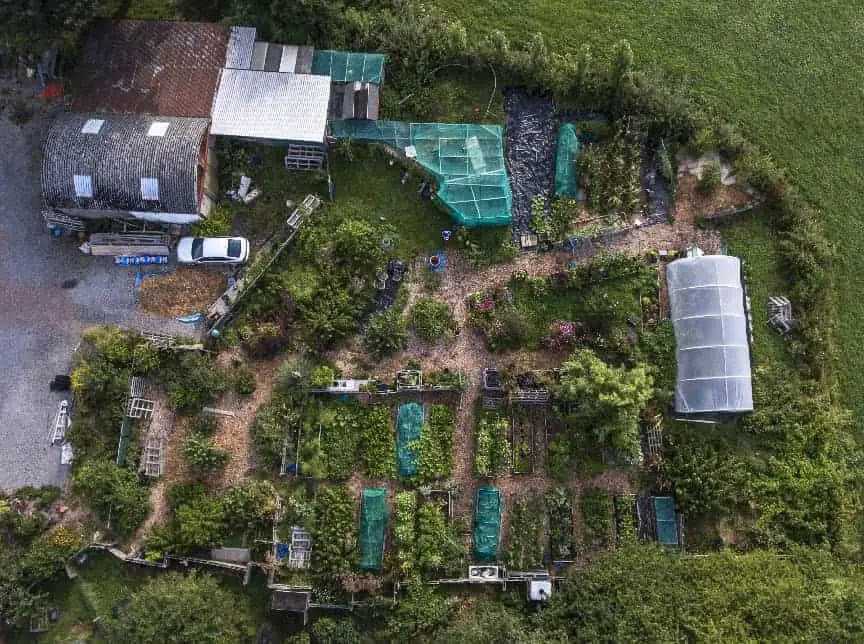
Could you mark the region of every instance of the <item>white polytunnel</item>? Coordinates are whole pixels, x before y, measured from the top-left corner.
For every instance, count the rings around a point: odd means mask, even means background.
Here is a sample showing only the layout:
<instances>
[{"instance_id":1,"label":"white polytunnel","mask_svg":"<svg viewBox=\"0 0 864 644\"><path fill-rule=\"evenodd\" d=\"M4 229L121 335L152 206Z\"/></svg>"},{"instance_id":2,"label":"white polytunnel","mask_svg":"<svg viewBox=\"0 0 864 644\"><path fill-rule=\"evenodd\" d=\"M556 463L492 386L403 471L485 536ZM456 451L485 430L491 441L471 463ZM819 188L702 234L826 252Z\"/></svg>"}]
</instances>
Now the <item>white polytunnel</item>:
<instances>
[{"instance_id":1,"label":"white polytunnel","mask_svg":"<svg viewBox=\"0 0 864 644\"><path fill-rule=\"evenodd\" d=\"M698 257L681 259L668 264L667 277L671 314L676 340L677 375L675 397L675 412L687 414L737 413L753 410L750 355L740 262L739 258L722 255L706 255Z\"/></svg>"}]
</instances>

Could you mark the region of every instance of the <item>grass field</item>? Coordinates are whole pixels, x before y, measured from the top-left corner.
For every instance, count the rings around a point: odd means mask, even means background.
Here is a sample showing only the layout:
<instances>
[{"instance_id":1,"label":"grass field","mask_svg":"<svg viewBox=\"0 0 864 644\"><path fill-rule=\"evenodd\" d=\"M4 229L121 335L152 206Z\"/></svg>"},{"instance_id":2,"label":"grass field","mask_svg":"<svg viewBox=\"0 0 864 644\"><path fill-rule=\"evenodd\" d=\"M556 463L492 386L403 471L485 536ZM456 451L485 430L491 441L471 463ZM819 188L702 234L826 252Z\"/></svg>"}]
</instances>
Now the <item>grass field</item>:
<instances>
[{"instance_id":1,"label":"grass field","mask_svg":"<svg viewBox=\"0 0 864 644\"><path fill-rule=\"evenodd\" d=\"M631 42L638 66L668 69L673 79L699 93L718 115L742 125L746 132L788 170L791 178L823 213L829 235L838 244L837 279L839 358L837 368L846 404L864 413L864 372L857 368L864 358L864 280L858 278L864 271L864 235L860 223L864 209L864 174L860 168L864 152L864 112L860 109L864 76L864 51L858 44L864 31L864 14L859 3L830 0L817 4L796 0L744 0L734 3L718 3L707 0L611 0L601 3L584 0L483 0L473 2L434 0L465 23L472 38L497 27L505 31L513 41L526 40L534 32L543 31L552 50L573 51L583 43L591 43L597 57L605 57L612 44L623 37Z\"/></svg>"}]
</instances>

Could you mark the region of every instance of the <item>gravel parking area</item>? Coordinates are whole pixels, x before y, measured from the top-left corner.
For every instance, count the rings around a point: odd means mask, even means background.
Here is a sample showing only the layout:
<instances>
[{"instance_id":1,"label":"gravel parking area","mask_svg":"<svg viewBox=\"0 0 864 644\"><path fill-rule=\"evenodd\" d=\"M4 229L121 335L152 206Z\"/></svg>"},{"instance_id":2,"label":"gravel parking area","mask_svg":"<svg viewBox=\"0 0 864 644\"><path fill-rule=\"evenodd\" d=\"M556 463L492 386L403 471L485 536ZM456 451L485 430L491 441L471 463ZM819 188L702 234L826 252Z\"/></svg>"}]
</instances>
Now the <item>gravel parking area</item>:
<instances>
[{"instance_id":1,"label":"gravel parking area","mask_svg":"<svg viewBox=\"0 0 864 644\"><path fill-rule=\"evenodd\" d=\"M40 115L26 126L18 127L0 118L0 243L0 363L4 372L0 382L0 489L12 489L26 485L64 484L69 468L60 465L60 447L49 447L49 430L58 402L70 395L49 392L49 383L55 374L67 374L71 357L83 331L95 325L116 324L144 330L188 334L194 331L186 325L137 312L135 304L134 276L128 268L114 266L110 259L85 256L77 251L75 240L69 237L53 238L45 229L40 213L40 137L50 116ZM64 280L78 280L73 288L63 289Z\"/></svg>"}]
</instances>

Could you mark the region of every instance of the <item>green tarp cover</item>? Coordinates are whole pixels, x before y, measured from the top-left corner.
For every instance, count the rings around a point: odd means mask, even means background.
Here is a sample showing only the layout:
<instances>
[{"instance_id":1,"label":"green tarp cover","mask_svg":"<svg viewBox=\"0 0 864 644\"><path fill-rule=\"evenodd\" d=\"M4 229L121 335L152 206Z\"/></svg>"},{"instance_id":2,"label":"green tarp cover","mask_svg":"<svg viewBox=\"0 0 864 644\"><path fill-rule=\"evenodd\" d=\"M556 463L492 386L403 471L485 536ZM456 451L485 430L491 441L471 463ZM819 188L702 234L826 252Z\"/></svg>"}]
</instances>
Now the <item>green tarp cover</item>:
<instances>
[{"instance_id":1,"label":"green tarp cover","mask_svg":"<svg viewBox=\"0 0 864 644\"><path fill-rule=\"evenodd\" d=\"M672 497L653 497L653 501L657 526L657 533L658 541L664 545L679 546L679 541L675 509Z\"/></svg>"},{"instance_id":2,"label":"green tarp cover","mask_svg":"<svg viewBox=\"0 0 864 644\"><path fill-rule=\"evenodd\" d=\"M387 490L382 488L363 489L360 522L360 568L365 571L379 572L381 568L388 512L386 500Z\"/></svg>"},{"instance_id":3,"label":"green tarp cover","mask_svg":"<svg viewBox=\"0 0 864 644\"><path fill-rule=\"evenodd\" d=\"M468 227L509 225L511 217L512 196L504 160L502 128L495 125L412 123L389 121L368 121L351 119L330 121L331 133L337 138L347 138L366 143L383 143L408 153L405 149L411 147L414 160L434 176L439 185L438 197L456 221Z\"/></svg>"},{"instance_id":4,"label":"green tarp cover","mask_svg":"<svg viewBox=\"0 0 864 644\"><path fill-rule=\"evenodd\" d=\"M578 193L578 184L576 168L576 161L579 150L579 144L575 128L572 124L566 123L560 126L558 131L555 174L555 196L576 198Z\"/></svg>"},{"instance_id":5,"label":"green tarp cover","mask_svg":"<svg viewBox=\"0 0 864 644\"><path fill-rule=\"evenodd\" d=\"M357 81L381 84L383 80L383 70L385 59L384 54L358 53L330 50L314 50L311 73L315 75L323 75L330 76L333 82L350 82Z\"/></svg>"},{"instance_id":6,"label":"green tarp cover","mask_svg":"<svg viewBox=\"0 0 864 644\"><path fill-rule=\"evenodd\" d=\"M417 472L417 440L419 439L424 422L424 408L420 403L413 402L400 405L397 418L397 455L399 476L415 476Z\"/></svg>"},{"instance_id":7,"label":"green tarp cover","mask_svg":"<svg viewBox=\"0 0 864 644\"><path fill-rule=\"evenodd\" d=\"M498 550L501 512L500 493L496 488L489 486L483 486L478 489L475 501L473 543L475 558L486 561L496 561Z\"/></svg>"}]
</instances>

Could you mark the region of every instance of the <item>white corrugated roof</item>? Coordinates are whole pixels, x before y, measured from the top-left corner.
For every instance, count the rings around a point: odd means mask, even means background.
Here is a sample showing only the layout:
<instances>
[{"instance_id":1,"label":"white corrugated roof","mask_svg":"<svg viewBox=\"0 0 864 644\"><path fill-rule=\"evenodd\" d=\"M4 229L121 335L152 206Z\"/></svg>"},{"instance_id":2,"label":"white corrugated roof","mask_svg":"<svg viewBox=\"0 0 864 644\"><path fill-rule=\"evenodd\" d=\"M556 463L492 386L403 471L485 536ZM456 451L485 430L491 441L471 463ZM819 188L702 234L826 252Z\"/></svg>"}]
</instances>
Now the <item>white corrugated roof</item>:
<instances>
[{"instance_id":1,"label":"white corrugated roof","mask_svg":"<svg viewBox=\"0 0 864 644\"><path fill-rule=\"evenodd\" d=\"M249 69L251 66L253 47L255 42L257 31L254 27L233 26L231 29L226 54L226 68Z\"/></svg>"},{"instance_id":2,"label":"white corrugated roof","mask_svg":"<svg viewBox=\"0 0 864 644\"><path fill-rule=\"evenodd\" d=\"M324 141L331 84L331 77L314 75L232 69L224 69L213 108L211 134L253 138L319 143Z\"/></svg>"}]
</instances>

